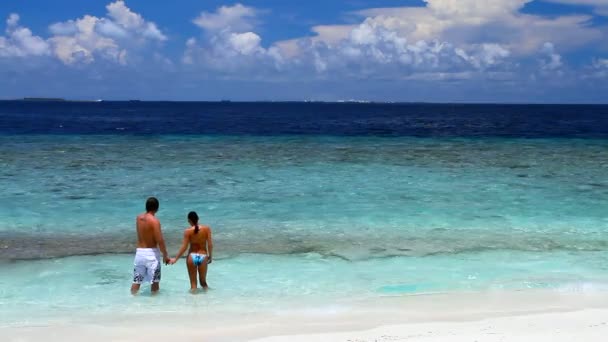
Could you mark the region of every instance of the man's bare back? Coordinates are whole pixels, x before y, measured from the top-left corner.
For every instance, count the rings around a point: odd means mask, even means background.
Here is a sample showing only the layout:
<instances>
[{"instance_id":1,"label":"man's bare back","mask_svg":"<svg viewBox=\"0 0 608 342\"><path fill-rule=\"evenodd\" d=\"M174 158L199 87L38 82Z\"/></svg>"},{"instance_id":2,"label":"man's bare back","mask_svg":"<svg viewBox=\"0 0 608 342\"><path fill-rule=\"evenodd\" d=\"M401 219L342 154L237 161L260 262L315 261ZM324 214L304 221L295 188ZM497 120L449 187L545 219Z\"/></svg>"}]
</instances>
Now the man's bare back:
<instances>
[{"instance_id":1,"label":"man's bare back","mask_svg":"<svg viewBox=\"0 0 608 342\"><path fill-rule=\"evenodd\" d=\"M159 206L158 199L151 197L146 201L146 212L137 216L136 220L137 246L134 264L134 269L133 282L131 288L132 294L136 294L139 290L142 283L147 282L152 284L151 290L153 293L158 292L161 275L161 262L167 264L170 260L168 256L161 228L160 222L155 216Z\"/></svg>"},{"instance_id":2,"label":"man's bare back","mask_svg":"<svg viewBox=\"0 0 608 342\"><path fill-rule=\"evenodd\" d=\"M137 248L159 248L159 242L165 242L162 239L162 234L160 228L160 223L158 219L152 214L148 213L143 213L138 215L136 220L137 238Z\"/></svg>"}]
</instances>

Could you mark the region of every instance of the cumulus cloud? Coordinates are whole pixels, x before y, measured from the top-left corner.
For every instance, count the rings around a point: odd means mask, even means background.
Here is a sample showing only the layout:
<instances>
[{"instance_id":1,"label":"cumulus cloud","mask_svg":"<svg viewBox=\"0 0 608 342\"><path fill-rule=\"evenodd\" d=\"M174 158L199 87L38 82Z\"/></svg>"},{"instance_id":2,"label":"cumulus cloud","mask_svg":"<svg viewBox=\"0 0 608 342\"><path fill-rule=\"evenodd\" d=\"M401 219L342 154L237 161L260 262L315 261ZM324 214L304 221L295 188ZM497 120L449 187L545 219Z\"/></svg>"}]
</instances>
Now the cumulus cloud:
<instances>
[{"instance_id":1,"label":"cumulus cloud","mask_svg":"<svg viewBox=\"0 0 608 342\"><path fill-rule=\"evenodd\" d=\"M215 13L203 12L196 18L193 20L194 24L207 31L224 31L239 32L250 31L255 27L257 20L256 20L258 11L254 8L245 6L241 4L236 4L233 6L225 6L219 7Z\"/></svg>"},{"instance_id":2,"label":"cumulus cloud","mask_svg":"<svg viewBox=\"0 0 608 342\"><path fill-rule=\"evenodd\" d=\"M161 42L167 40L166 36L159 30L155 23L145 21L141 15L130 10L123 1L119 0L105 6L108 12L107 17L99 18L95 16L86 15L81 18L52 24L49 28L53 36L48 40L52 47L53 54L65 64L83 63L88 64L99 58L125 65L128 61L129 51L144 46L150 42Z\"/></svg>"},{"instance_id":3,"label":"cumulus cloud","mask_svg":"<svg viewBox=\"0 0 608 342\"><path fill-rule=\"evenodd\" d=\"M20 19L19 15L15 13L11 13L13 14L10 14L6 21L7 29L7 30L9 29L17 26Z\"/></svg>"},{"instance_id":4,"label":"cumulus cloud","mask_svg":"<svg viewBox=\"0 0 608 342\"><path fill-rule=\"evenodd\" d=\"M272 43L265 42L260 32L261 19L265 11L238 3L193 15L192 22L201 33L186 40L181 63L175 63L161 54L156 48L169 38L156 24L130 9L123 0L113 0L106 7L107 13L103 16L84 15L78 18L55 23L49 26L50 38L46 39L35 35L27 28L21 26L18 14L10 15L7 20L5 33L0 36L0 57L52 56L67 65L81 66L100 61L121 65L135 64L145 54L155 66L161 66L168 70L203 70L205 75L225 79L261 78L270 79L288 78L326 80L349 80L355 78L390 80L464 81L476 78L503 81L519 77L531 79L538 75L548 76L563 72L568 54L583 46L600 45L606 38L606 25L590 24L594 16L582 14L535 15L522 10L531 0L424 0L423 6L408 6L392 8L372 8L352 13L348 24L312 26L310 35ZM598 14L608 5L608 0L544 0L552 2L590 5ZM582 69L601 76L608 73L605 59L597 59Z\"/></svg>"},{"instance_id":5,"label":"cumulus cloud","mask_svg":"<svg viewBox=\"0 0 608 342\"><path fill-rule=\"evenodd\" d=\"M315 36L277 42L268 48L263 47L261 37L253 31L257 22L258 10L240 4L220 7L214 12L204 12L192 21L204 31L201 37L188 39L183 59L184 63L203 65L211 69L229 72L246 69L298 70L305 71L309 69L319 74L331 75L338 73L362 77L382 77L392 76L407 77L415 73L442 73L444 78L450 72L470 75L469 70L478 72L512 65L507 61L513 56L512 45L495 42L452 42L441 35L442 25L433 25L454 17L462 18L478 24L520 9L528 0L487 0L485 7L472 0L467 0L470 6L462 6L459 1L447 1L429 0L427 8L379 9L377 15L369 15L358 25L329 25L312 27ZM426 14L420 16L422 10Z\"/></svg>"},{"instance_id":6,"label":"cumulus cloud","mask_svg":"<svg viewBox=\"0 0 608 342\"><path fill-rule=\"evenodd\" d=\"M550 41L558 45L563 49L572 49L602 39L604 34L600 29L589 25L590 15L568 15L547 17L525 14L520 10L531 0L426 0L427 7L374 8L356 12L366 20L372 20L388 29L406 37L411 41L426 40L435 40L448 41L456 45L471 44L494 43L509 47L510 51L517 55L528 55L536 53L546 41ZM316 40L331 44L336 41L336 35L342 34L342 40L349 35L338 25L328 27L322 32L317 32Z\"/></svg>"},{"instance_id":7,"label":"cumulus cloud","mask_svg":"<svg viewBox=\"0 0 608 342\"><path fill-rule=\"evenodd\" d=\"M497 44L475 44L457 47L450 43L436 40L427 41L421 40L410 42L407 37L385 27L372 20L367 20L351 31L350 36L339 43L330 45L323 42L308 41L308 45L301 45L301 50L309 56L301 59L314 61L314 68L319 73L347 72L357 77L375 77L384 78L388 77L409 78L418 73L426 75L440 75L445 80L448 73L458 74L460 79L465 75L473 75L465 71L480 71L500 66L510 55L509 49Z\"/></svg>"},{"instance_id":8,"label":"cumulus cloud","mask_svg":"<svg viewBox=\"0 0 608 342\"><path fill-rule=\"evenodd\" d=\"M438 18L461 18L469 20L477 20L484 22L496 18L501 18L509 15L521 9L524 5L533 0L487 0L483 1L475 0L424 0L427 4L428 9L434 13Z\"/></svg>"},{"instance_id":9,"label":"cumulus cloud","mask_svg":"<svg viewBox=\"0 0 608 342\"><path fill-rule=\"evenodd\" d=\"M345 72L358 77L395 77L413 79L418 74L446 79L450 79L449 74L459 75L455 79L471 77L477 72L504 67L510 67L509 59L512 55L510 45L491 42L456 42L446 39L440 34L441 28L430 25L419 25L420 14L432 11L443 17L452 15L461 16L463 11L474 18L500 15L499 5L485 9L475 5L460 7L454 2L427 1L432 8L381 9L375 15L367 16L360 25L329 26L315 27L316 36L280 42L275 45L289 63L301 65L310 60L317 73ZM525 1L512 1L512 8L520 8Z\"/></svg>"},{"instance_id":10,"label":"cumulus cloud","mask_svg":"<svg viewBox=\"0 0 608 342\"><path fill-rule=\"evenodd\" d=\"M555 46L559 46L561 51L571 51L581 46L602 40L605 35L600 28L589 25L590 15L577 15L545 16L526 14L521 11L530 0L425 0L425 7L374 8L356 12L362 19L361 24L315 26L311 29L316 35L278 42L274 44L287 64L304 65L308 62L319 73L330 73L334 71L349 71L353 74L388 77L419 74L444 76L451 73L458 74L460 79L466 75L498 75L502 79L506 75L512 75L513 68L521 67L521 61L538 59L543 71L557 70L563 66L562 55L556 51Z\"/></svg>"},{"instance_id":11,"label":"cumulus cloud","mask_svg":"<svg viewBox=\"0 0 608 342\"><path fill-rule=\"evenodd\" d=\"M608 58L595 58L592 63L591 65L592 73L592 77L601 78L608 78Z\"/></svg>"},{"instance_id":12,"label":"cumulus cloud","mask_svg":"<svg viewBox=\"0 0 608 342\"><path fill-rule=\"evenodd\" d=\"M70 35L75 34L78 30L74 21L71 20L66 22L61 22L52 24L49 26L49 30L52 34L57 35Z\"/></svg>"},{"instance_id":13,"label":"cumulus cloud","mask_svg":"<svg viewBox=\"0 0 608 342\"><path fill-rule=\"evenodd\" d=\"M187 64L196 64L212 70L223 72L232 72L252 68L259 70L266 68L277 69L282 62L282 57L279 53L277 47L266 48L262 46L262 38L256 33L252 31L257 23L258 10L239 4L219 7L215 12L203 12L192 22L203 30L200 39L190 38L186 43L186 50L182 61Z\"/></svg>"},{"instance_id":14,"label":"cumulus cloud","mask_svg":"<svg viewBox=\"0 0 608 342\"><path fill-rule=\"evenodd\" d=\"M468 64L478 69L483 69L497 64L502 60L510 55L507 49L497 44L480 44L457 48L451 43L434 40L429 42L422 40L410 43L406 37L393 30L388 29L374 20L369 19L351 31L350 38L342 43L339 50L347 56L359 59L363 57L366 62L373 61L380 64L398 63L405 66L410 66L420 71L436 69L449 70L457 66Z\"/></svg>"},{"instance_id":15,"label":"cumulus cloud","mask_svg":"<svg viewBox=\"0 0 608 342\"><path fill-rule=\"evenodd\" d=\"M557 53L554 44L550 42L546 42L543 46L541 50L542 57L540 61L541 69L545 71L551 71L556 70L561 68L563 64L561 55Z\"/></svg>"},{"instance_id":16,"label":"cumulus cloud","mask_svg":"<svg viewBox=\"0 0 608 342\"><path fill-rule=\"evenodd\" d=\"M6 28L5 32L6 36L0 36L0 57L17 57L40 56L48 55L50 51L48 43L45 40L38 36L33 35L31 30L25 27L20 26L19 23L20 18L18 14L9 14L9 16L6 21Z\"/></svg>"},{"instance_id":17,"label":"cumulus cloud","mask_svg":"<svg viewBox=\"0 0 608 342\"><path fill-rule=\"evenodd\" d=\"M231 33L228 37L228 42L231 48L235 51L243 55L251 55L257 52L260 52L262 48L260 47L261 40L260 36L252 32L246 32L244 33Z\"/></svg>"},{"instance_id":18,"label":"cumulus cloud","mask_svg":"<svg viewBox=\"0 0 608 342\"><path fill-rule=\"evenodd\" d=\"M167 38L157 27L155 23L151 22L146 22L140 14L133 12L127 7L123 1L117 1L106 6L109 19L102 19L115 25L124 30L142 38L161 41L167 40Z\"/></svg>"},{"instance_id":19,"label":"cumulus cloud","mask_svg":"<svg viewBox=\"0 0 608 342\"><path fill-rule=\"evenodd\" d=\"M499 64L511 55L510 51L504 47L498 44L480 44L467 47L473 52L468 52L461 48L457 48L455 51L457 55L477 69L486 69Z\"/></svg>"},{"instance_id":20,"label":"cumulus cloud","mask_svg":"<svg viewBox=\"0 0 608 342\"><path fill-rule=\"evenodd\" d=\"M73 64L79 62L86 63L90 63L94 61L96 56L100 56L106 59L115 61L121 64L126 64L126 57L127 53L126 49L120 47L113 38L99 34L96 28L100 21L97 17L86 15L83 18L63 23L64 28L71 27L70 29L73 33L69 35L56 35L49 39L53 47L53 52L64 64Z\"/></svg>"}]
</instances>

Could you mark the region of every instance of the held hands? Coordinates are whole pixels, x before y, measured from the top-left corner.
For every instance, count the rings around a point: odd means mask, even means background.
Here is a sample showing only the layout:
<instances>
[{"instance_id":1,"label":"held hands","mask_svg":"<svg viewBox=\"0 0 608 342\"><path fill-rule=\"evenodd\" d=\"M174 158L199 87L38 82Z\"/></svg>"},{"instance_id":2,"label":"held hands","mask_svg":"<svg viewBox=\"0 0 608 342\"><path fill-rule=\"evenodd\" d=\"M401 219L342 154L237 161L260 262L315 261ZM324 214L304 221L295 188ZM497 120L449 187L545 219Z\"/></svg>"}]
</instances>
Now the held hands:
<instances>
[{"instance_id":1,"label":"held hands","mask_svg":"<svg viewBox=\"0 0 608 342\"><path fill-rule=\"evenodd\" d=\"M173 265L179 260L175 258L171 258L168 263L169 265Z\"/></svg>"}]
</instances>

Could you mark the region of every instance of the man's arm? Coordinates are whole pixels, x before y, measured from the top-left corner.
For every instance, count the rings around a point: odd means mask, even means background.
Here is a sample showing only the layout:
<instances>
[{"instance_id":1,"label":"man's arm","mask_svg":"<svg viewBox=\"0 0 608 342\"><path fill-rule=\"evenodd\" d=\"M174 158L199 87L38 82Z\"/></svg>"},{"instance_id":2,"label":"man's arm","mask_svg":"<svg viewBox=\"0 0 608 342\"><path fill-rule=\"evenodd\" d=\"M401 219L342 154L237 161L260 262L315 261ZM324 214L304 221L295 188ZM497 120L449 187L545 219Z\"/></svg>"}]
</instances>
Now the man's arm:
<instances>
[{"instance_id":1,"label":"man's arm","mask_svg":"<svg viewBox=\"0 0 608 342\"><path fill-rule=\"evenodd\" d=\"M141 240L140 237L139 221L139 217L140 216L136 217L136 225L135 223L136 231L137 241L137 245L139 248L139 244Z\"/></svg>"},{"instance_id":2,"label":"man's arm","mask_svg":"<svg viewBox=\"0 0 608 342\"><path fill-rule=\"evenodd\" d=\"M209 226L208 229L208 238L207 242L208 258L208 263L211 263L212 261L213 249L213 245L211 228Z\"/></svg>"},{"instance_id":3,"label":"man's arm","mask_svg":"<svg viewBox=\"0 0 608 342\"><path fill-rule=\"evenodd\" d=\"M157 219L154 223L154 229L155 239L163 256L165 263L168 263L170 259L167 252L165 243L161 228L160 222Z\"/></svg>"}]
</instances>

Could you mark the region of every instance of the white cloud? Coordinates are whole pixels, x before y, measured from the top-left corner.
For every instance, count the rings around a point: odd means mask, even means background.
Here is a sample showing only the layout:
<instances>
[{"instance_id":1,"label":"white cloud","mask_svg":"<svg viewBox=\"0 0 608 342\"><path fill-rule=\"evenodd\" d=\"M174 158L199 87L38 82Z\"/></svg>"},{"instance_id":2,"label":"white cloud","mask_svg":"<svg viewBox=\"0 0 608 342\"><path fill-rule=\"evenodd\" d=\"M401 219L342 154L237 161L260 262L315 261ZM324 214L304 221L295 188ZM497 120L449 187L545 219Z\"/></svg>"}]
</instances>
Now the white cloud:
<instances>
[{"instance_id":1,"label":"white cloud","mask_svg":"<svg viewBox=\"0 0 608 342\"><path fill-rule=\"evenodd\" d=\"M608 69L608 58L604 59L595 59L593 63L593 66L598 69Z\"/></svg>"},{"instance_id":2,"label":"white cloud","mask_svg":"<svg viewBox=\"0 0 608 342\"><path fill-rule=\"evenodd\" d=\"M229 36L228 41L233 49L241 54L246 55L250 55L257 52L261 51L262 49L260 45L261 40L260 36L252 32L247 32L245 33L231 33Z\"/></svg>"},{"instance_id":3,"label":"white cloud","mask_svg":"<svg viewBox=\"0 0 608 342\"><path fill-rule=\"evenodd\" d=\"M386 31L378 35L366 35L362 41L360 36L353 40L344 43L340 48L338 56L330 66L334 68L339 68L343 61L347 61L354 70L361 68L370 70L370 76L383 69L387 69L387 73L377 73L382 78L392 75L409 75L417 73L440 73L444 75L448 73L461 73L465 71L480 71L499 66L507 60L510 55L509 50L497 44L481 44L457 48L449 42L429 41L422 40L412 43L390 31ZM328 61L333 59L329 56Z\"/></svg>"},{"instance_id":4,"label":"white cloud","mask_svg":"<svg viewBox=\"0 0 608 342\"><path fill-rule=\"evenodd\" d=\"M544 16L525 13L521 10L532 0L424 0L425 6L388 8L372 8L354 13L360 21L346 25L320 25L311 27L311 36L295 38L270 44L265 42L259 30L261 10L240 4L219 7L214 11L202 12L191 21L201 29L199 36L187 39L182 63L225 78L248 78L255 76L343 79L360 78L406 80L463 80L477 77L495 80L511 79L518 73L546 75L563 71L567 54L576 49L594 43L599 46L606 37L606 27L601 25L589 25L594 16L581 14ZM133 64L145 53L155 64L174 69L181 67L154 49L168 39L158 26L132 10L121 0L108 3L106 16L87 15L49 25L51 37L47 39L34 35L28 28L19 25L19 15L11 14L6 21L6 33L0 36L0 57L53 56L67 65L81 65L103 60L122 65ZM590 5L597 12L607 8L608 0L545 0L552 2ZM592 70L598 75L606 75L605 59L597 59L584 70Z\"/></svg>"},{"instance_id":5,"label":"white cloud","mask_svg":"<svg viewBox=\"0 0 608 342\"><path fill-rule=\"evenodd\" d=\"M92 63L95 59L95 55L117 62L121 64L126 64L126 49L121 48L114 39L100 34L96 31L96 27L101 20L97 17L86 15L84 17L73 22L62 23L66 26L73 23L76 31L71 35L58 35L49 39L53 47L53 51L56 57L66 64L81 63Z\"/></svg>"},{"instance_id":6,"label":"white cloud","mask_svg":"<svg viewBox=\"0 0 608 342\"><path fill-rule=\"evenodd\" d=\"M608 58L595 58L592 63L591 66L593 73L592 77L599 78L608 78Z\"/></svg>"},{"instance_id":7,"label":"white cloud","mask_svg":"<svg viewBox=\"0 0 608 342\"><path fill-rule=\"evenodd\" d=\"M20 15L12 13L8 18L6 22L6 36L0 36L0 57L19 57L38 56L49 55L49 46L47 42L40 37L33 35L31 30L25 27L19 26Z\"/></svg>"},{"instance_id":8,"label":"white cloud","mask_svg":"<svg viewBox=\"0 0 608 342\"><path fill-rule=\"evenodd\" d=\"M513 75L513 68L521 68L521 61L541 59L542 71L559 70L563 64L562 55L554 49L557 45L563 53L594 42L600 42L604 37L603 29L589 25L590 15L569 15L547 16L524 14L522 10L531 0L425 0L425 7L374 8L355 12L363 18L360 25L328 25L313 27L314 36L282 41L274 44L287 64L302 66L309 63L318 73L347 72L351 75L369 77L412 77L417 73L428 75L440 75L444 80L449 73L459 74L498 75L502 79L506 75Z\"/></svg>"},{"instance_id":9,"label":"white cloud","mask_svg":"<svg viewBox=\"0 0 608 342\"><path fill-rule=\"evenodd\" d=\"M497 75L512 74L511 69L517 64L514 59L523 55L537 53L541 45L547 41L544 33L535 38L526 38L532 31L549 32L556 27L588 29L581 24L587 17L573 17L544 18L522 14L518 12L529 0L489 0L481 2L476 0L426 0L427 7L412 7L369 9L358 13L366 18L358 25L326 25L313 27L314 36L276 42L269 48L263 48L261 36L250 30L255 27L258 10L240 4L230 7L225 6L212 13L204 12L193 21L204 30L200 40L192 38L187 42L183 63L204 65L211 69L233 72L254 67L272 66L276 70L310 70L322 75L348 75L356 77L399 78L413 78L415 74L433 75L450 80L449 73L459 74L455 79L482 73ZM567 40L580 33L575 29L564 35Z\"/></svg>"},{"instance_id":10,"label":"white cloud","mask_svg":"<svg viewBox=\"0 0 608 342\"><path fill-rule=\"evenodd\" d=\"M155 23L145 21L141 15L130 10L123 1L119 0L107 5L108 16L103 18L87 15L81 18L52 24L49 29L55 35L48 40L52 46L54 55L65 64L88 63L95 61L97 57L124 65L128 63L129 51L144 46L150 42L161 42L168 39L157 27Z\"/></svg>"},{"instance_id":11,"label":"white cloud","mask_svg":"<svg viewBox=\"0 0 608 342\"><path fill-rule=\"evenodd\" d=\"M448 41L456 45L494 43L509 47L510 51L517 55L531 55L536 53L546 41L550 41L558 45L564 50L573 49L594 41L599 41L605 35L600 29L589 25L590 15L568 15L548 17L527 14L523 14L520 9L531 0L427 0L427 7L375 8L356 12L367 20L372 20L388 29L406 37L411 41L426 40L435 40ZM335 36L341 34L343 38L347 37L340 26L335 25L316 35L315 39L331 44L335 43ZM345 25L345 29L351 26Z\"/></svg>"},{"instance_id":12,"label":"white cloud","mask_svg":"<svg viewBox=\"0 0 608 342\"><path fill-rule=\"evenodd\" d=\"M118 39L123 39L128 37L128 31L124 28L118 24L112 21L108 20L100 19L96 24L95 30L101 35L111 38Z\"/></svg>"},{"instance_id":13,"label":"white cloud","mask_svg":"<svg viewBox=\"0 0 608 342\"><path fill-rule=\"evenodd\" d=\"M19 15L15 13L11 13L13 14L10 14L6 21L7 29L9 29L17 26L20 19Z\"/></svg>"},{"instance_id":14,"label":"white cloud","mask_svg":"<svg viewBox=\"0 0 608 342\"><path fill-rule=\"evenodd\" d=\"M215 13L203 12L196 18L192 21L201 28L211 32L224 30L234 32L242 32L252 30L255 26L257 13L256 9L242 5L237 3L235 6L225 6L219 7Z\"/></svg>"},{"instance_id":15,"label":"white cloud","mask_svg":"<svg viewBox=\"0 0 608 342\"><path fill-rule=\"evenodd\" d=\"M277 47L265 48L261 45L262 39L257 33L253 32L259 11L253 8L237 4L233 6L221 6L214 13L206 12L202 13L192 22L204 30L200 40L193 38L187 39L185 52L182 61L187 64L195 64L211 70L222 72L235 72L241 70L254 69L258 72L263 71L269 68L276 70L283 63Z\"/></svg>"},{"instance_id":16,"label":"white cloud","mask_svg":"<svg viewBox=\"0 0 608 342\"><path fill-rule=\"evenodd\" d=\"M66 22L62 22L51 24L49 27L50 32L54 35L70 35L75 34L78 30L78 29L75 22L71 20L70 20Z\"/></svg>"},{"instance_id":17,"label":"white cloud","mask_svg":"<svg viewBox=\"0 0 608 342\"><path fill-rule=\"evenodd\" d=\"M349 39L343 40L336 50L329 48L327 51L341 55L335 62L340 63L340 59L345 58L352 63L356 64L361 62L366 63L389 64L396 63L404 65L415 65L421 68L434 68L439 67L441 58L447 51L451 49L450 45L436 41L428 42L422 40L412 44L408 42L407 38L394 31L389 30L375 21L371 20L367 20L351 31Z\"/></svg>"},{"instance_id":18,"label":"white cloud","mask_svg":"<svg viewBox=\"0 0 608 342\"><path fill-rule=\"evenodd\" d=\"M152 40L164 41L168 39L157 27L155 23L151 22L146 22L140 14L132 12L125 4L123 1L117 1L106 6L108 11L108 15L114 23L128 31L145 38Z\"/></svg>"},{"instance_id":19,"label":"white cloud","mask_svg":"<svg viewBox=\"0 0 608 342\"><path fill-rule=\"evenodd\" d=\"M338 26L327 26L319 31L316 37L280 42L275 45L291 63L301 66L311 61L317 73L346 73L356 77L367 77L413 79L415 74L430 75L444 79L450 79L446 74L453 73L460 75L451 79L460 79L464 75L471 75L470 71L477 72L509 66L508 60L512 55L509 47L496 43L455 44L432 36L425 36L429 39L411 39L412 34L418 29L411 21L382 14L377 16L366 18L361 24L342 27Z\"/></svg>"},{"instance_id":20,"label":"white cloud","mask_svg":"<svg viewBox=\"0 0 608 342\"><path fill-rule=\"evenodd\" d=\"M438 18L464 18L469 20L473 19L477 19L481 21L486 21L495 18L502 18L520 10L524 5L532 0L446 0L424 0L428 5L428 9L432 11Z\"/></svg>"},{"instance_id":21,"label":"white cloud","mask_svg":"<svg viewBox=\"0 0 608 342\"><path fill-rule=\"evenodd\" d=\"M541 50L542 57L540 61L541 65L541 69L545 71L551 71L556 70L561 68L563 64L561 55L556 52L554 44L550 42L546 42L543 46Z\"/></svg>"},{"instance_id":22,"label":"white cloud","mask_svg":"<svg viewBox=\"0 0 608 342\"><path fill-rule=\"evenodd\" d=\"M470 53L460 48L455 49L456 54L477 69L485 69L499 64L511 55L510 51L504 47L498 44L482 44L469 47Z\"/></svg>"}]
</instances>

